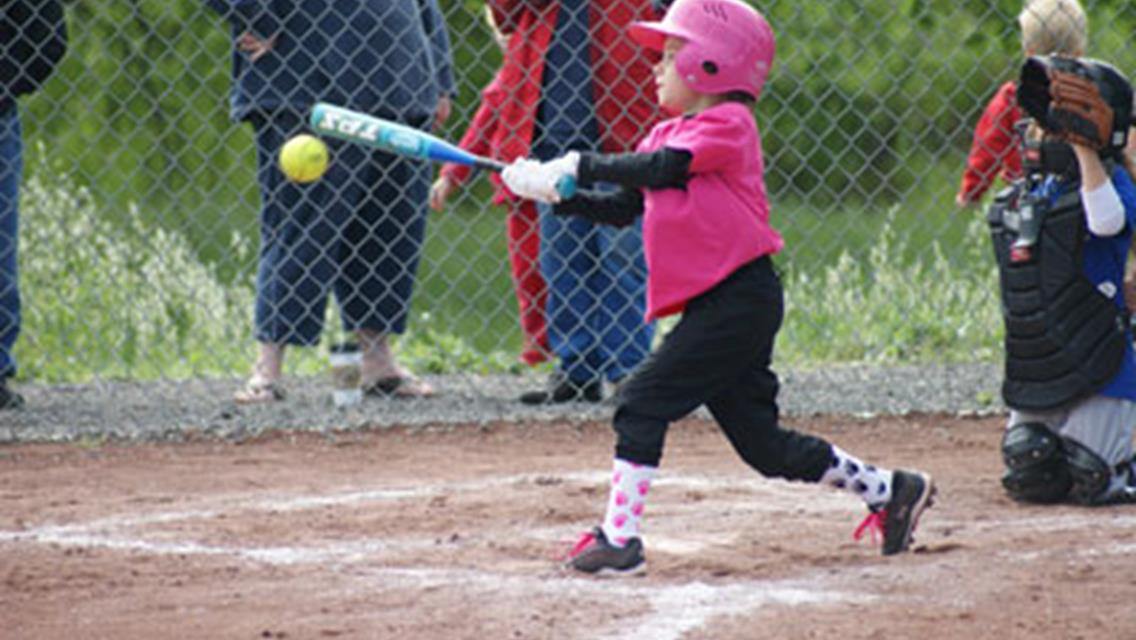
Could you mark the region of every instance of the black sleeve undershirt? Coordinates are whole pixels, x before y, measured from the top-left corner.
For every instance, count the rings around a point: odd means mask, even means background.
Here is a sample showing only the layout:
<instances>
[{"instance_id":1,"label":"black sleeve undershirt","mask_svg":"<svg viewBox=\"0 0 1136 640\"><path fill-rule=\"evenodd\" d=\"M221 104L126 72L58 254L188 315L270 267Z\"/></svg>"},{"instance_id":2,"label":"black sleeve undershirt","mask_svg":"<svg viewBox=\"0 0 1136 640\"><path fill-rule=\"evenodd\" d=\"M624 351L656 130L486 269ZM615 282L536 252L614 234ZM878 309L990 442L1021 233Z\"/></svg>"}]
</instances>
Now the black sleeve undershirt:
<instances>
[{"instance_id":1,"label":"black sleeve undershirt","mask_svg":"<svg viewBox=\"0 0 1136 640\"><path fill-rule=\"evenodd\" d=\"M597 223L621 227L630 225L643 213L644 199L641 189L684 188L690 177L689 166L693 155L687 151L664 148L657 151L645 153L602 154L581 152L577 176L578 185L585 188L574 197L554 206L556 215L576 215ZM613 192L586 190L597 182L613 183L621 187Z\"/></svg>"},{"instance_id":2,"label":"black sleeve undershirt","mask_svg":"<svg viewBox=\"0 0 1136 640\"><path fill-rule=\"evenodd\" d=\"M684 188L689 178L689 166L693 155L689 151L665 148L652 152L611 154L581 153L577 176L578 183L585 188L597 182L607 182L630 188L662 189L671 188Z\"/></svg>"},{"instance_id":3,"label":"black sleeve undershirt","mask_svg":"<svg viewBox=\"0 0 1136 640\"><path fill-rule=\"evenodd\" d=\"M614 191L582 191L572 198L554 205L553 212L557 215L572 215L584 218L595 223L619 227L631 226L644 210L644 199L641 189L621 187Z\"/></svg>"}]
</instances>

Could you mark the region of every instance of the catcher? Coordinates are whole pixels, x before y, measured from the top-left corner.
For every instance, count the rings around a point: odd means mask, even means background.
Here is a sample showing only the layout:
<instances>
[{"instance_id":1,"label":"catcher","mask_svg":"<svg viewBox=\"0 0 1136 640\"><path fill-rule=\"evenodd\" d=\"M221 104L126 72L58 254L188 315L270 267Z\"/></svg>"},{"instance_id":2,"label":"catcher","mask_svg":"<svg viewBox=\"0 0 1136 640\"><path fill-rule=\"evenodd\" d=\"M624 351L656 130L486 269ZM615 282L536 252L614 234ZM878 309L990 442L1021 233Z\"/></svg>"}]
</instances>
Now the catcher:
<instances>
[{"instance_id":1,"label":"catcher","mask_svg":"<svg viewBox=\"0 0 1136 640\"><path fill-rule=\"evenodd\" d=\"M1056 57L1030 57L1023 66L1018 89L1018 102L1032 121L1023 142L1024 176L996 197L987 215L999 270L1005 327L1005 375L1002 395L1011 412L1001 449L1006 471L1001 483L1014 500L1035 503L1071 502L1088 505L1136 501L1136 469L1133 464L1133 431L1136 426L1136 361L1123 288L1124 267L1136 220L1136 176L1124 151L1132 118L1133 89L1114 67L1096 60Z\"/></svg>"}]
</instances>

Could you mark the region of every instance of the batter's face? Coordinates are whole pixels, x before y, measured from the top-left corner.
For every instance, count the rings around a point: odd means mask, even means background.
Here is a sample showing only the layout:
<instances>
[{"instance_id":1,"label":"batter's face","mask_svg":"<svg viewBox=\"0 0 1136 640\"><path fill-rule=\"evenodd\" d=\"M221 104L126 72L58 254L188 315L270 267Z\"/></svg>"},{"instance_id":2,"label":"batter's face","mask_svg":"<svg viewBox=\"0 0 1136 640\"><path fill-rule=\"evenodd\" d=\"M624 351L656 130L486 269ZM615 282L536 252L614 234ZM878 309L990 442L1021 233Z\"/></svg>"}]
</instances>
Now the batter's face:
<instances>
[{"instance_id":1,"label":"batter's face","mask_svg":"<svg viewBox=\"0 0 1136 640\"><path fill-rule=\"evenodd\" d=\"M688 86L675 67L675 58L679 50L685 45L685 41L672 37L668 37L665 42L661 60L654 66L654 72L659 103L666 110L672 113L683 113L688 111L699 102L703 95Z\"/></svg>"}]
</instances>

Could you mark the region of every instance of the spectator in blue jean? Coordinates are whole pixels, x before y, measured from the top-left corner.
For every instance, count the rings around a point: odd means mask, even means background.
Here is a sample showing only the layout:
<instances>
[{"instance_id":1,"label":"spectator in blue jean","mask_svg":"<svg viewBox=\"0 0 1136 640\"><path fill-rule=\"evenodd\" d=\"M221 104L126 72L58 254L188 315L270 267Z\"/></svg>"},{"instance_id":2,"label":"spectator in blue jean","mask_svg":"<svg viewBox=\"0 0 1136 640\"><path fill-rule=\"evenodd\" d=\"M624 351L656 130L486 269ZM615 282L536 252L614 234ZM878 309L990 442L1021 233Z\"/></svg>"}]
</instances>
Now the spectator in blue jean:
<instances>
[{"instance_id":1,"label":"spectator in blue jean","mask_svg":"<svg viewBox=\"0 0 1136 640\"><path fill-rule=\"evenodd\" d=\"M403 333L423 241L431 170L429 165L330 140L332 163L327 173L317 182L302 185L286 181L275 162L282 142L304 130L312 104L324 101L426 129L439 125L449 114L453 86L449 44L437 0L206 0L206 4L226 17L234 36L232 116L253 126L257 149L257 175L262 202L255 327L259 350L252 376L234 398L241 403L271 402L285 397L281 383L285 345L315 345L322 331L328 295L335 294L345 330L355 332L363 352L363 386L369 393L420 396L433 395L433 389L400 365L389 347L388 335Z\"/></svg>"},{"instance_id":2,"label":"spectator in blue jean","mask_svg":"<svg viewBox=\"0 0 1136 640\"><path fill-rule=\"evenodd\" d=\"M8 380L17 373L13 349L21 328L21 301L18 280L18 235L19 223L18 200L23 167L23 145L17 98L35 92L48 77L67 50L67 33L63 8L60 2L52 0L23 1L7 0L0 15L0 410L22 407L23 398L9 387Z\"/></svg>"},{"instance_id":3,"label":"spectator in blue jean","mask_svg":"<svg viewBox=\"0 0 1136 640\"><path fill-rule=\"evenodd\" d=\"M649 355L654 326L644 323L646 271L639 224L620 230L576 218L557 218L546 205L540 206L541 228L541 272L550 287L546 309L549 343L559 362L546 388L523 393L519 399L525 404L546 404L580 400L590 402L601 401L604 379L618 384ZM620 137L618 132L634 125L642 135L654 124L659 112L610 111L612 106L631 104L623 92L632 91L636 100L654 102L649 59L637 50L629 60L627 51L618 54L616 36L624 25L637 18L655 16L648 0L559 0L559 10L546 52L531 155L541 161L556 158L570 150L629 151L638 139L624 140L625 148L604 148L603 139Z\"/></svg>"}]
</instances>

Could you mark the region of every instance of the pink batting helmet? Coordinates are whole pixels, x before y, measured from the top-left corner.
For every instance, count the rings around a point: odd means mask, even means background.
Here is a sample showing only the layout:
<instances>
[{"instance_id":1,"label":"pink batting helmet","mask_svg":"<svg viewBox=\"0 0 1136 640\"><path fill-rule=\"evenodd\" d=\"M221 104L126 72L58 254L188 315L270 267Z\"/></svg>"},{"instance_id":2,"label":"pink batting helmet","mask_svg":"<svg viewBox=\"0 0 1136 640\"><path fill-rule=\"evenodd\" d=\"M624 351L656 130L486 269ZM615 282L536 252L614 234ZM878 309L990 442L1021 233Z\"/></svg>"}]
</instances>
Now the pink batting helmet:
<instances>
[{"instance_id":1,"label":"pink batting helmet","mask_svg":"<svg viewBox=\"0 0 1136 640\"><path fill-rule=\"evenodd\" d=\"M774 58L775 44L772 29L760 13L742 0L676 0L669 8L661 22L635 22L630 27L630 36L644 47L662 51L666 37L675 37L688 43L678 52L675 60L676 70L692 89L707 94L721 94L740 90L758 99Z\"/></svg>"}]
</instances>

